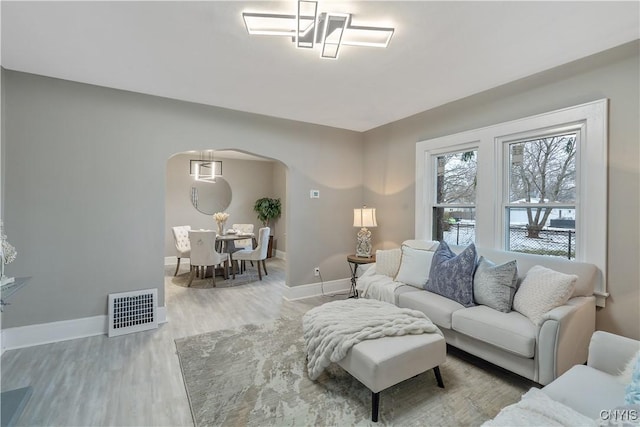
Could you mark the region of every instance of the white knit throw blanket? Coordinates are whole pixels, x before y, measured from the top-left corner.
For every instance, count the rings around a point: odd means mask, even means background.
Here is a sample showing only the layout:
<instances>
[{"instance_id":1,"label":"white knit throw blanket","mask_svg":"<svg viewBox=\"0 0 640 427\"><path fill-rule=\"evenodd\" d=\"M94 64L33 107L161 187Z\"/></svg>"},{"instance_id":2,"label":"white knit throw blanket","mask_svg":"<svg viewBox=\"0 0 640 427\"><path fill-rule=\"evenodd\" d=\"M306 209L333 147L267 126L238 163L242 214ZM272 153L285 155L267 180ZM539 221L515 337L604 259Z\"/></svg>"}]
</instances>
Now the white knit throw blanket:
<instances>
[{"instance_id":1,"label":"white knit throw blanket","mask_svg":"<svg viewBox=\"0 0 640 427\"><path fill-rule=\"evenodd\" d=\"M308 359L308 375L314 381L330 363L343 359L351 347L366 339L374 339L387 336L396 336L438 332L438 328L422 312L415 310L400 308L385 302L367 299L350 299L330 302L314 308L307 312L303 317L303 331Z\"/></svg>"}]
</instances>

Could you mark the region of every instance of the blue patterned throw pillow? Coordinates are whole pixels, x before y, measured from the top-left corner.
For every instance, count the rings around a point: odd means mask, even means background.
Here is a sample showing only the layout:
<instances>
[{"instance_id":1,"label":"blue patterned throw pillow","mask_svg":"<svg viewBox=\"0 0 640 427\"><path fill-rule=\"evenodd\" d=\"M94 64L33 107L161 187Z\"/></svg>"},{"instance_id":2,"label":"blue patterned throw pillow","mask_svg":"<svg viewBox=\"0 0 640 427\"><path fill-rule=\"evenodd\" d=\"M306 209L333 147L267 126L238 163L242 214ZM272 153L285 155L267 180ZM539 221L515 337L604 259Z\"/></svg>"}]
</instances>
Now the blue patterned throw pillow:
<instances>
[{"instance_id":1,"label":"blue patterned throw pillow","mask_svg":"<svg viewBox=\"0 0 640 427\"><path fill-rule=\"evenodd\" d=\"M458 302L466 307L474 306L473 291L473 278L476 265L476 260L477 256L476 249L474 244L469 245L464 251L457 255L450 249L446 242L442 241L435 252L433 256L429 278L424 287L425 290L433 292Z\"/></svg>"}]
</instances>

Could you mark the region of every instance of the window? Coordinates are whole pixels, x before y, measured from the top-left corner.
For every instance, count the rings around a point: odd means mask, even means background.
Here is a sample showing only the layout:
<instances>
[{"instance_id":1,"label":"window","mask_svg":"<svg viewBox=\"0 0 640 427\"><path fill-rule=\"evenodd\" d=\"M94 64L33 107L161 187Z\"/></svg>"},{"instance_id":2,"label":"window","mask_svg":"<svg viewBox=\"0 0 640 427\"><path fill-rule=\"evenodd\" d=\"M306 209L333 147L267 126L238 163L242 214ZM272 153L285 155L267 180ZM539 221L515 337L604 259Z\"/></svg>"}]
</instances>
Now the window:
<instances>
[{"instance_id":1,"label":"window","mask_svg":"<svg viewBox=\"0 0 640 427\"><path fill-rule=\"evenodd\" d=\"M505 201L506 249L511 251L560 256L575 260L576 182L576 154L578 136L577 131L565 134L548 136L506 143L503 148L509 155L504 157L507 161L508 174L507 175L508 197Z\"/></svg>"},{"instance_id":2,"label":"window","mask_svg":"<svg viewBox=\"0 0 640 427\"><path fill-rule=\"evenodd\" d=\"M477 160L477 149L434 156L436 173L435 188L435 202L433 206L433 235L436 236L435 240L444 240L449 244L466 245L475 241L475 235L474 231L475 223L476 178Z\"/></svg>"},{"instance_id":3,"label":"window","mask_svg":"<svg viewBox=\"0 0 640 427\"><path fill-rule=\"evenodd\" d=\"M445 240L449 243L463 245L475 241L476 246L562 257L595 264L603 274L596 288L597 304L603 307L606 296L607 204L607 99L421 142L416 144L416 212L415 237L419 239Z\"/></svg>"}]
</instances>

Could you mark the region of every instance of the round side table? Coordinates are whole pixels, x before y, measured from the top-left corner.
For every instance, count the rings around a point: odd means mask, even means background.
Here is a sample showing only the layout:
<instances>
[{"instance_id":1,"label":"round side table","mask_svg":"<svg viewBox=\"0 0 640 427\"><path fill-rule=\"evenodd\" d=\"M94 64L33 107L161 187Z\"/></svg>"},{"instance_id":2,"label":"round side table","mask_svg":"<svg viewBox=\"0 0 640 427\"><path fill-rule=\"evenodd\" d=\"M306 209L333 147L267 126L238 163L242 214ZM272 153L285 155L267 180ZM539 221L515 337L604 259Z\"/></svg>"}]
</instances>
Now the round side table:
<instances>
[{"instance_id":1,"label":"round side table","mask_svg":"<svg viewBox=\"0 0 640 427\"><path fill-rule=\"evenodd\" d=\"M353 254L347 256L347 261L349 265L351 273L351 286L348 298L358 298L358 293L356 287L357 273L357 269L359 265L374 263L376 262L375 254L370 257L359 257Z\"/></svg>"}]
</instances>

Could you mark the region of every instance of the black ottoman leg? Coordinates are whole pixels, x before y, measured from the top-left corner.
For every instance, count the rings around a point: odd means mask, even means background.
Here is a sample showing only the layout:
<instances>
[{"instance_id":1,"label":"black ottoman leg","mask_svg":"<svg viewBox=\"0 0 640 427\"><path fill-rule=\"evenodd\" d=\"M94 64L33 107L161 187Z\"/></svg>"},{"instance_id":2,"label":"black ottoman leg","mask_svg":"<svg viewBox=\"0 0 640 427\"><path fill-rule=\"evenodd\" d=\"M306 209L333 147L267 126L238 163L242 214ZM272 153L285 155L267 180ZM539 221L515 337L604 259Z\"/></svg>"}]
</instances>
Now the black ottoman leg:
<instances>
[{"instance_id":1,"label":"black ottoman leg","mask_svg":"<svg viewBox=\"0 0 640 427\"><path fill-rule=\"evenodd\" d=\"M378 420L379 404L379 392L372 392L372 422L377 422Z\"/></svg>"},{"instance_id":2,"label":"black ottoman leg","mask_svg":"<svg viewBox=\"0 0 640 427\"><path fill-rule=\"evenodd\" d=\"M437 383L440 388L444 388L444 384L442 378L439 368L439 366L437 366L434 368L434 372L436 377Z\"/></svg>"}]
</instances>

